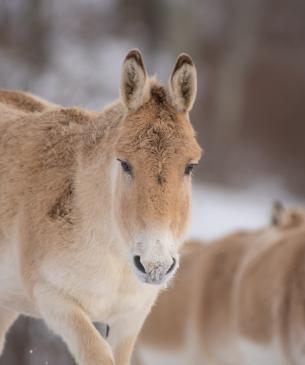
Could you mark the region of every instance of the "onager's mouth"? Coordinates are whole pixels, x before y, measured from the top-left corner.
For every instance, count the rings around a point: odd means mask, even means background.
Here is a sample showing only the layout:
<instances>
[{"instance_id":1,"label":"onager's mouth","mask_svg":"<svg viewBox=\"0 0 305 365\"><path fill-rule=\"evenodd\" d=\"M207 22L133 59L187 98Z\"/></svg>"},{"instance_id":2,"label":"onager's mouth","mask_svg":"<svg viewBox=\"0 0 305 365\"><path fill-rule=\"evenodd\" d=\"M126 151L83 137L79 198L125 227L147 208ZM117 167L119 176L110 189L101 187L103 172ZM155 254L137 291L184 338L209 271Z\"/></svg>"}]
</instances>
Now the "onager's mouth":
<instances>
[{"instance_id":1,"label":"onager's mouth","mask_svg":"<svg viewBox=\"0 0 305 365\"><path fill-rule=\"evenodd\" d=\"M133 261L135 268L136 274L140 280L146 283L158 285L162 284L168 281L173 275L177 268L177 259L173 257L170 263L159 261L154 262L150 262L143 264L139 255L133 256Z\"/></svg>"}]
</instances>

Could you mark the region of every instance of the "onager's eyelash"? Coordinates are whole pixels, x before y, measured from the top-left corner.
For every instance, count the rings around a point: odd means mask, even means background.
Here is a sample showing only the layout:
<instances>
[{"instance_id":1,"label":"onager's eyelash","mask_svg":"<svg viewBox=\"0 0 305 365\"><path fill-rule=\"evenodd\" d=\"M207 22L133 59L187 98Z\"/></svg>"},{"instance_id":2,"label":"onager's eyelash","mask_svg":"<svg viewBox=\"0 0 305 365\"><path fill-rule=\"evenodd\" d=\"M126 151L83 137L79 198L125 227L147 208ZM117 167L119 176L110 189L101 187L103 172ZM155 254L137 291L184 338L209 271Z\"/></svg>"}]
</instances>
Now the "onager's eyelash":
<instances>
[{"instance_id":1,"label":"onager's eyelash","mask_svg":"<svg viewBox=\"0 0 305 365\"><path fill-rule=\"evenodd\" d=\"M195 166L199 165L196 163L191 163L187 165L185 169L184 174L188 176L192 174L194 170Z\"/></svg>"}]
</instances>

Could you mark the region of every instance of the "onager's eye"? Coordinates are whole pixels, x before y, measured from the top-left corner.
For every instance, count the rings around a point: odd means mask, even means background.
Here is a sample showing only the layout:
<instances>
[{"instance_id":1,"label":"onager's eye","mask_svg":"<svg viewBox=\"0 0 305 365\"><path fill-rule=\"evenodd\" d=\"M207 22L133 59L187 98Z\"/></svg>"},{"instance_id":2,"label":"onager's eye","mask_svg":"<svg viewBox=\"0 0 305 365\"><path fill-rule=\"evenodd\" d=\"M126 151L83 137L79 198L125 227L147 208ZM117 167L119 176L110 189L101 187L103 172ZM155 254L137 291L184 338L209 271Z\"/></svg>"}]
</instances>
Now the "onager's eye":
<instances>
[{"instance_id":1,"label":"onager's eye","mask_svg":"<svg viewBox=\"0 0 305 365\"><path fill-rule=\"evenodd\" d=\"M185 169L185 170L184 174L187 175L191 175L193 171L196 164L188 164Z\"/></svg>"},{"instance_id":2,"label":"onager's eye","mask_svg":"<svg viewBox=\"0 0 305 365\"><path fill-rule=\"evenodd\" d=\"M118 159L117 160L119 161L124 172L130 174L131 176L132 170L132 169L129 163L125 161Z\"/></svg>"}]
</instances>

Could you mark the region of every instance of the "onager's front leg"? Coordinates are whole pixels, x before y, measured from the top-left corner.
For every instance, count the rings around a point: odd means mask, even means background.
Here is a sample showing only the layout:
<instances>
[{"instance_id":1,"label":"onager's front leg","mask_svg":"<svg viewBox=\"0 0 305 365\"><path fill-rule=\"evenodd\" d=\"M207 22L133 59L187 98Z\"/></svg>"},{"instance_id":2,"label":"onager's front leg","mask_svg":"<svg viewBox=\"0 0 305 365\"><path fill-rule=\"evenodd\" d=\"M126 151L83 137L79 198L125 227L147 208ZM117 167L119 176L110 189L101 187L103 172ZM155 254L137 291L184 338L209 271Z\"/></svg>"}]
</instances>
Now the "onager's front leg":
<instances>
[{"instance_id":1,"label":"onager's front leg","mask_svg":"<svg viewBox=\"0 0 305 365\"><path fill-rule=\"evenodd\" d=\"M144 304L142 309L135 312L122 315L117 321L110 326L110 331L108 340L110 345L113 349L115 357L115 365L130 365L132 355L134 348L135 343L137 339L139 333L145 320L152 305L155 300L156 295L154 295Z\"/></svg>"},{"instance_id":2,"label":"onager's front leg","mask_svg":"<svg viewBox=\"0 0 305 365\"><path fill-rule=\"evenodd\" d=\"M36 287L34 292L40 312L47 324L53 331L62 337L76 361L78 365L114 365L113 355L109 346L96 329L84 311L70 298L65 296L52 288L46 287Z\"/></svg>"},{"instance_id":3,"label":"onager's front leg","mask_svg":"<svg viewBox=\"0 0 305 365\"><path fill-rule=\"evenodd\" d=\"M115 351L115 364L118 365L130 365L131 357L134 347L134 346L137 336L127 337L120 345L118 345Z\"/></svg>"}]
</instances>

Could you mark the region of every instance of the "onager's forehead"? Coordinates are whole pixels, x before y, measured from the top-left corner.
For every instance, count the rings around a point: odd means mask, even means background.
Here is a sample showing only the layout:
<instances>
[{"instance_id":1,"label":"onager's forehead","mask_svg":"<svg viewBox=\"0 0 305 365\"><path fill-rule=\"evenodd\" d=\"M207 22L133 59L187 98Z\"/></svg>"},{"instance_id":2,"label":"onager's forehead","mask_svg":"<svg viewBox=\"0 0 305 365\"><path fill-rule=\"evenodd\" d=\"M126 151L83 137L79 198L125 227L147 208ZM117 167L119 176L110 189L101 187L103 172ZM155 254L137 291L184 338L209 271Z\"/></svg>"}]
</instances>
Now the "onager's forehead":
<instances>
[{"instance_id":1,"label":"onager's forehead","mask_svg":"<svg viewBox=\"0 0 305 365\"><path fill-rule=\"evenodd\" d=\"M200 158L201 150L194 136L194 131L186 116L175 112L175 111L167 101L165 97L158 95L153 97L136 112L129 115L123 123L118 145L118 152L129 158L145 158L149 160L162 161L166 161L169 157L174 156L178 157L187 161L193 159L195 160Z\"/></svg>"}]
</instances>

